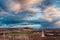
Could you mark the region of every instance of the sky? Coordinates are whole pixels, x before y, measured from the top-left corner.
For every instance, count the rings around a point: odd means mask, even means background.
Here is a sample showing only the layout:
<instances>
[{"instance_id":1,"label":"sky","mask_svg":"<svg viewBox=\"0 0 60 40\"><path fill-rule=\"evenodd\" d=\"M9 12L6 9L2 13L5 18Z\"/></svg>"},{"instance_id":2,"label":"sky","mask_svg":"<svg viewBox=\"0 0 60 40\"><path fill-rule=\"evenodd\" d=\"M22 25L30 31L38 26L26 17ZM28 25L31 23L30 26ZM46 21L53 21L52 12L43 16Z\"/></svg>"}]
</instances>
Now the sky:
<instances>
[{"instance_id":1,"label":"sky","mask_svg":"<svg viewBox=\"0 0 60 40\"><path fill-rule=\"evenodd\" d=\"M0 28L18 28L29 27L35 29L55 29L60 28L60 24L59 26L60 22L60 0L0 0Z\"/></svg>"}]
</instances>

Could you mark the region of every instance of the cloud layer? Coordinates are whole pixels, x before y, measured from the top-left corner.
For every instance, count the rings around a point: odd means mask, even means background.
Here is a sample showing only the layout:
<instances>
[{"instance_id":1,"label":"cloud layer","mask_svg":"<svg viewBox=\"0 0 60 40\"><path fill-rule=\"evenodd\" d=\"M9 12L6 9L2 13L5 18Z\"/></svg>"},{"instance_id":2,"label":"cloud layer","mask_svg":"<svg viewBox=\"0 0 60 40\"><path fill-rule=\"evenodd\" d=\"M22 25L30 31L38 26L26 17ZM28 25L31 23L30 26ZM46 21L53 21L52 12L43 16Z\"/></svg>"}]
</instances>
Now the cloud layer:
<instances>
[{"instance_id":1,"label":"cloud layer","mask_svg":"<svg viewBox=\"0 0 60 40\"><path fill-rule=\"evenodd\" d=\"M31 25L27 25L31 27L36 28L36 27L33 26L36 26L35 24L38 24L38 27L37 28L46 28L46 27L49 28L50 26L57 27L59 25L60 28L59 22L60 21L60 8L58 8L57 3L58 0L49 0L49 1L48 0L0 0L0 25L2 29L2 25L4 27L7 26L7 28L10 28L12 26L12 29L14 27L15 28L16 27L17 28L17 26L14 26L14 24L18 25L19 27L23 27L21 25L23 23L24 24L25 21L27 23L30 24L31 23ZM21 23L22 20L24 21ZM4 18L5 20L3 20ZM2 24L4 24L4 26ZM13 19L13 22L12 22ZM7 23L9 23L7 24ZM18 24L18 23L20 23ZM41 24L39 25L39 24ZM32 25L34 25L32 26ZM3 20L3 21L2 20ZM5 22L6 22L6 23ZM24 26L24 25L23 25ZM45 26L45 27L44 27Z\"/></svg>"}]
</instances>

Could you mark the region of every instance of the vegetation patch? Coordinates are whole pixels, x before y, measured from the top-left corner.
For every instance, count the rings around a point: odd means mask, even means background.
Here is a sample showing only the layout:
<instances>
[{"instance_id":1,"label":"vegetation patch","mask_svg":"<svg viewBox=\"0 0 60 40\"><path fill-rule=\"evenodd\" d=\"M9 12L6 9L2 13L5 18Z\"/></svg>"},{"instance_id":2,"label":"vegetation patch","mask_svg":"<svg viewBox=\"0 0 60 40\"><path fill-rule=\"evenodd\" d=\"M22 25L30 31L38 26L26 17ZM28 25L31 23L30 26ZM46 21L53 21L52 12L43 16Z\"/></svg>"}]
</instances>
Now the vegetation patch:
<instances>
[{"instance_id":1,"label":"vegetation patch","mask_svg":"<svg viewBox=\"0 0 60 40\"><path fill-rule=\"evenodd\" d=\"M12 34L32 34L32 32L9 32Z\"/></svg>"}]
</instances>

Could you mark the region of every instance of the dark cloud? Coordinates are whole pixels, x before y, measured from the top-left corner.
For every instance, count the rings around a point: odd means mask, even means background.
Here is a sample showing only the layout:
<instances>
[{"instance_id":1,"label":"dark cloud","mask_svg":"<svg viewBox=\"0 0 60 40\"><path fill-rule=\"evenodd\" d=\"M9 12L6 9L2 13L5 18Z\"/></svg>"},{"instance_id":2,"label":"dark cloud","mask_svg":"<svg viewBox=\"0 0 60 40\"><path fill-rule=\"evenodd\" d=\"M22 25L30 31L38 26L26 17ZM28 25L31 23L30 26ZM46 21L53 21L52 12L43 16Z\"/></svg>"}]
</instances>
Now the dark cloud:
<instances>
[{"instance_id":1,"label":"dark cloud","mask_svg":"<svg viewBox=\"0 0 60 40\"><path fill-rule=\"evenodd\" d=\"M40 6L41 6L42 10L43 10L52 5L53 5L53 4L52 0L47 1L49 0L44 0Z\"/></svg>"}]
</instances>

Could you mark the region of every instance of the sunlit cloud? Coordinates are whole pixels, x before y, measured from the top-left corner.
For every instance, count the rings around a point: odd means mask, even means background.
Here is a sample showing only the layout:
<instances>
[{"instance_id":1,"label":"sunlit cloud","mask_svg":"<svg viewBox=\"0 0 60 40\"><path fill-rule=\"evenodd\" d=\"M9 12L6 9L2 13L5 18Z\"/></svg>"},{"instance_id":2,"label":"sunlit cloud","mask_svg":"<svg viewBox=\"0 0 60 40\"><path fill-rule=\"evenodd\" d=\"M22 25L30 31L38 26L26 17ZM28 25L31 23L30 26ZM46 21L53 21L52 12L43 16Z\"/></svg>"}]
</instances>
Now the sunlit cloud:
<instances>
[{"instance_id":1,"label":"sunlit cloud","mask_svg":"<svg viewBox=\"0 0 60 40\"><path fill-rule=\"evenodd\" d=\"M16 13L20 13L18 12L25 10L29 10L30 9L32 5L39 3L39 4L44 0L36 0L38 1L34 0L24 0L26 1L22 0L14 0L16 1L12 0L6 0L4 3L5 9L8 11L12 11Z\"/></svg>"},{"instance_id":2,"label":"sunlit cloud","mask_svg":"<svg viewBox=\"0 0 60 40\"><path fill-rule=\"evenodd\" d=\"M55 17L59 18L60 16L60 14L58 10L60 10L60 9L56 8L55 9L55 5L47 7L44 11L43 10L44 15L43 19L50 21L53 21L54 16Z\"/></svg>"},{"instance_id":3,"label":"sunlit cloud","mask_svg":"<svg viewBox=\"0 0 60 40\"><path fill-rule=\"evenodd\" d=\"M26 5L29 5L36 4L40 2L40 3L44 0L36 0L38 1L34 0L24 0L26 1L22 0L16 0L23 3Z\"/></svg>"},{"instance_id":4,"label":"sunlit cloud","mask_svg":"<svg viewBox=\"0 0 60 40\"><path fill-rule=\"evenodd\" d=\"M52 18L50 17L42 17L41 19L45 20L49 22L52 22Z\"/></svg>"},{"instance_id":5,"label":"sunlit cloud","mask_svg":"<svg viewBox=\"0 0 60 40\"><path fill-rule=\"evenodd\" d=\"M30 8L27 10L37 13L41 12L41 9L34 8Z\"/></svg>"},{"instance_id":6,"label":"sunlit cloud","mask_svg":"<svg viewBox=\"0 0 60 40\"><path fill-rule=\"evenodd\" d=\"M7 8L7 10L12 11L16 13L19 13L17 12L21 11L21 5L18 3L12 2L14 3L9 4L11 5L6 6Z\"/></svg>"}]
</instances>

